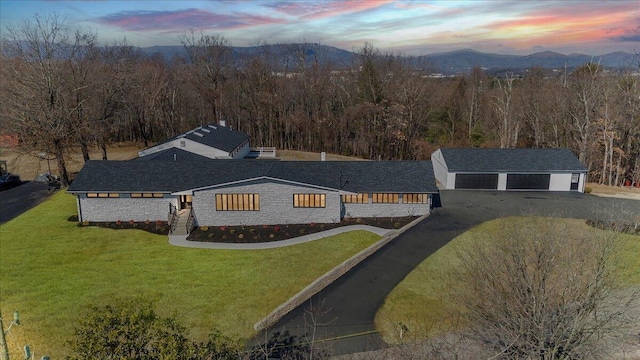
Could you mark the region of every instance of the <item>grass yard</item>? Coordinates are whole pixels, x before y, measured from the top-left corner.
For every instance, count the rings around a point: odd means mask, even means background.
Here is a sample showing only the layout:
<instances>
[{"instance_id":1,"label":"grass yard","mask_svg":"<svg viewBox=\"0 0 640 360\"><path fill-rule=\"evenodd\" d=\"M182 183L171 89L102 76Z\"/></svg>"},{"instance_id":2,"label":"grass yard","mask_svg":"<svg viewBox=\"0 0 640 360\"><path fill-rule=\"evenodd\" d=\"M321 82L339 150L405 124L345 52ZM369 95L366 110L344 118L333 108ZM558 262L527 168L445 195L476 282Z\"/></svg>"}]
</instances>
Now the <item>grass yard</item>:
<instances>
[{"instance_id":1,"label":"grass yard","mask_svg":"<svg viewBox=\"0 0 640 360\"><path fill-rule=\"evenodd\" d=\"M432 331L444 331L452 329L459 325L446 299L448 293L447 284L451 283L446 277L456 265L457 249L469 244L475 239L475 234L495 232L507 222L520 221L527 221L527 218L505 218L490 221L473 228L457 237L424 261L407 276L387 297L384 304L377 313L375 322L376 328L382 332L383 338L387 343L398 343L401 324L406 326L409 330L404 339L417 340L424 339ZM619 234L622 250L618 257L619 277L622 287L640 285L640 236ZM554 219L548 221L566 222L570 229L577 233L588 231L598 232L604 230L598 230L586 224L584 220L574 219Z\"/></svg>"},{"instance_id":2,"label":"grass yard","mask_svg":"<svg viewBox=\"0 0 640 360\"><path fill-rule=\"evenodd\" d=\"M195 339L202 340L216 327L226 335L238 338L247 338L253 335L253 324L302 288L339 263L378 240L379 236L363 231L347 233L321 240L285 248L255 251L239 251L176 248L168 244L166 236L155 235L139 230L116 230L94 227L80 227L66 219L76 213L75 197L59 192L49 200L26 213L0 226L0 307L6 320L16 310L20 311L22 325L13 328L8 339L15 357L19 347L29 344L37 359L45 353L53 358L63 358L67 352L64 344L71 337L76 319L88 312L88 304L104 305L114 298L144 296L153 301L160 315L177 317Z\"/></svg>"}]
</instances>

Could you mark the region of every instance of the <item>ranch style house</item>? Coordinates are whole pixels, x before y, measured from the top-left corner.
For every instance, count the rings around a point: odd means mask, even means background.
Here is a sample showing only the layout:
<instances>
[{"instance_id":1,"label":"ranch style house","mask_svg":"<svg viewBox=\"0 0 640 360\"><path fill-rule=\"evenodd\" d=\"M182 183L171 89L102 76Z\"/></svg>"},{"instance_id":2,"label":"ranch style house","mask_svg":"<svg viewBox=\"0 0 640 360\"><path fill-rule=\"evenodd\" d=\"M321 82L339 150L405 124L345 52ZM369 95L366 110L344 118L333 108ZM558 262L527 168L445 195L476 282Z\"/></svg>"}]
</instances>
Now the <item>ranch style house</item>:
<instances>
[{"instance_id":1,"label":"ranch style house","mask_svg":"<svg viewBox=\"0 0 640 360\"><path fill-rule=\"evenodd\" d=\"M176 154L151 161L140 161L144 158L127 161L88 161L67 191L77 197L78 218L80 222L87 221L96 222L166 220L175 213L192 218L193 226L213 226L316 223L335 223L346 217L387 217L418 216L430 213L433 195L438 193L431 161L289 161L267 160L196 160Z\"/></svg>"}]
</instances>

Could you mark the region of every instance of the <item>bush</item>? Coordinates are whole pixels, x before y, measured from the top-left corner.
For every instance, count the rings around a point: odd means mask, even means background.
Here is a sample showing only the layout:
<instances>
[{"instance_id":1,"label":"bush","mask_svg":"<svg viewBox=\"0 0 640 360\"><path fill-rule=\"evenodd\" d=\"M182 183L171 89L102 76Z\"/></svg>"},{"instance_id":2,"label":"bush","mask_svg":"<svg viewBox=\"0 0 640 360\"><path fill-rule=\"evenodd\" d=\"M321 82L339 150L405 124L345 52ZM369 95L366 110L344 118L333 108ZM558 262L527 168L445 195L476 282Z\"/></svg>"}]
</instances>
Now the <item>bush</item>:
<instances>
[{"instance_id":1,"label":"bush","mask_svg":"<svg viewBox=\"0 0 640 360\"><path fill-rule=\"evenodd\" d=\"M69 359L200 359L208 358L223 359L232 359L237 358L237 348L228 338L222 336L217 332L210 335L208 341L203 343L190 341L185 334L186 328L177 323L176 319L169 317L161 317L156 314L151 303L143 299L134 299L130 300L116 300L115 304L102 307L92 306L89 315L79 320L72 339L67 344L75 355Z\"/></svg>"},{"instance_id":2,"label":"bush","mask_svg":"<svg viewBox=\"0 0 640 360\"><path fill-rule=\"evenodd\" d=\"M201 231L206 232L209 230L208 226L201 226L200 229Z\"/></svg>"},{"instance_id":3,"label":"bush","mask_svg":"<svg viewBox=\"0 0 640 360\"><path fill-rule=\"evenodd\" d=\"M234 234L236 233L236 230L234 229L230 229L229 233L233 235Z\"/></svg>"},{"instance_id":4,"label":"bush","mask_svg":"<svg viewBox=\"0 0 640 360\"><path fill-rule=\"evenodd\" d=\"M585 187L585 193L590 194L593 190L591 187Z\"/></svg>"}]
</instances>

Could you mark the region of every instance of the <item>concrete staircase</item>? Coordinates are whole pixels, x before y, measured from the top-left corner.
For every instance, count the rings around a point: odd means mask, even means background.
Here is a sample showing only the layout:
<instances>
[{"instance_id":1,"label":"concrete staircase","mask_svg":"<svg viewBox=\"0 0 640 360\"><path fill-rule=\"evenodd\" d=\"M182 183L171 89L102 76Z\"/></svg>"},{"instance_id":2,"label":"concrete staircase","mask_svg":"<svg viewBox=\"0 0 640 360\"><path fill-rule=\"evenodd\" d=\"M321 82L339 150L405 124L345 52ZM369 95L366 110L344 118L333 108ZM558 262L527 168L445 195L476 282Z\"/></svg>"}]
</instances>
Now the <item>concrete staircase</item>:
<instances>
[{"instance_id":1,"label":"concrete staircase","mask_svg":"<svg viewBox=\"0 0 640 360\"><path fill-rule=\"evenodd\" d=\"M178 212L178 218L176 227L174 231L171 235L177 235L184 236L188 235L186 227L189 216L190 216L191 210L190 208L186 209L183 209L179 211Z\"/></svg>"}]
</instances>

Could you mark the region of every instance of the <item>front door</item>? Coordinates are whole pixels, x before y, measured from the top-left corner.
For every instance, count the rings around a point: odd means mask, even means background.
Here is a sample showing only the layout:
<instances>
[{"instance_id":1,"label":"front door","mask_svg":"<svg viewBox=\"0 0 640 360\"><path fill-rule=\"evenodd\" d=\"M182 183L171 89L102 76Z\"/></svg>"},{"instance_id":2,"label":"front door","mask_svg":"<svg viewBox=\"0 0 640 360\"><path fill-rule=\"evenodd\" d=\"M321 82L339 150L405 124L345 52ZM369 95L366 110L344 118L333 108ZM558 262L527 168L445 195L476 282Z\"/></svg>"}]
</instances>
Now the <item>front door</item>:
<instances>
[{"instance_id":1,"label":"front door","mask_svg":"<svg viewBox=\"0 0 640 360\"><path fill-rule=\"evenodd\" d=\"M181 195L180 198L180 209L187 209L192 207L192 195Z\"/></svg>"},{"instance_id":2,"label":"front door","mask_svg":"<svg viewBox=\"0 0 640 360\"><path fill-rule=\"evenodd\" d=\"M576 191L578 190L580 174L578 173L573 173L571 177L571 188L570 186L571 191Z\"/></svg>"}]
</instances>

